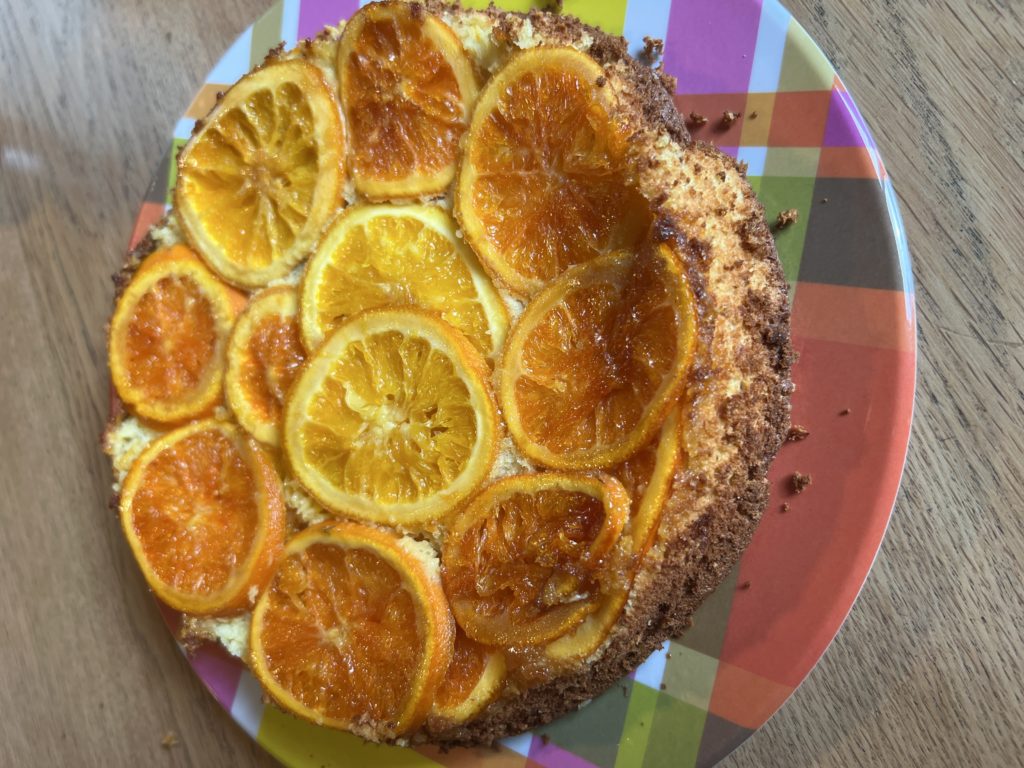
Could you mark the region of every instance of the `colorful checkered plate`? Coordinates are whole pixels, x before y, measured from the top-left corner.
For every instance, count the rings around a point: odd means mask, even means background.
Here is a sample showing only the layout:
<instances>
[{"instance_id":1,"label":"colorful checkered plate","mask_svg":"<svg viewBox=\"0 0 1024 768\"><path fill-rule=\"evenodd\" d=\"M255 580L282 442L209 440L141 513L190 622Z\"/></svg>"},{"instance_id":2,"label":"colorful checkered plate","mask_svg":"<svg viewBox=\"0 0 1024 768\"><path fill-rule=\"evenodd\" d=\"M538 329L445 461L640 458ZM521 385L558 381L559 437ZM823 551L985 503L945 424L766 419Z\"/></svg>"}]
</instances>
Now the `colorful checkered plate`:
<instances>
[{"instance_id":1,"label":"colorful checkered plate","mask_svg":"<svg viewBox=\"0 0 1024 768\"><path fill-rule=\"evenodd\" d=\"M811 670L841 626L868 573L888 523L903 468L912 414L916 359L914 295L908 249L893 190L873 140L850 95L812 39L776 0L565 0L564 11L627 38L635 49L645 36L665 39L664 67L679 79L678 110L710 117L694 134L748 163L750 180L772 219L782 210L797 209L798 221L777 234L778 249L791 287L793 342L801 357L794 373L793 421L811 430L806 440L785 445L771 470L773 494L756 535L737 568L703 606L686 636L665 645L626 679L576 713L489 750L408 749L368 745L352 735L311 726L263 703L260 689L241 663L213 645L201 647L188 657L194 670L242 728L287 766L543 766L555 768L712 765L746 739L777 710ZM354 12L357 0L280 0L237 39L213 70L175 130L173 142L138 216L133 241L164 214L175 178L170 159L213 103L216 93L242 76L282 39L287 47ZM796 471L813 476L813 484L794 496L789 482ZM513 10L528 10L530 0L508 0L498 5ZM727 110L742 116L726 129L718 118Z\"/></svg>"}]
</instances>

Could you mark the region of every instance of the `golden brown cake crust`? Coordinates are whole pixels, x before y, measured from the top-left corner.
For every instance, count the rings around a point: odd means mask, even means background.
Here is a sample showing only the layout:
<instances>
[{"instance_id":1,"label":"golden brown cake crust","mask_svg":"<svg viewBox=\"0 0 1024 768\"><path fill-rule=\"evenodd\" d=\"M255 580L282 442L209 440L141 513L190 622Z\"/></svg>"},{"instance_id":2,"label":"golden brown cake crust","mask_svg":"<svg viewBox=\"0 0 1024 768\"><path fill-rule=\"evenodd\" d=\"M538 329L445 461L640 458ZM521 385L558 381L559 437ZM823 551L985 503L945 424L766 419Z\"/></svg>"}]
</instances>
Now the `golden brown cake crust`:
<instances>
[{"instance_id":1,"label":"golden brown cake crust","mask_svg":"<svg viewBox=\"0 0 1024 768\"><path fill-rule=\"evenodd\" d=\"M542 12L515 14L491 8L479 13L437 0L427 0L425 7L440 14L483 13L494 20L495 37L513 46L526 21L543 43L583 46L608 72L607 85L616 89L623 118L633 134L642 192L653 202L663 237L674 239L687 258L688 276L697 298L701 330L688 386L685 434L688 464L676 474L657 539L635 583L627 608L597 656L561 677L518 694L505 693L469 723L455 726L432 719L406 739L412 742L432 742L447 746L480 745L545 724L599 695L632 670L665 641L684 632L704 598L720 584L751 540L768 498L767 470L790 426L791 363L788 289L763 209L734 160L710 145L692 142L673 102L675 79L630 57L624 39L608 35L571 17ZM115 302L143 258L158 247L149 234L131 252L115 279ZM124 407L112 392L110 427L122 417Z\"/></svg>"}]
</instances>

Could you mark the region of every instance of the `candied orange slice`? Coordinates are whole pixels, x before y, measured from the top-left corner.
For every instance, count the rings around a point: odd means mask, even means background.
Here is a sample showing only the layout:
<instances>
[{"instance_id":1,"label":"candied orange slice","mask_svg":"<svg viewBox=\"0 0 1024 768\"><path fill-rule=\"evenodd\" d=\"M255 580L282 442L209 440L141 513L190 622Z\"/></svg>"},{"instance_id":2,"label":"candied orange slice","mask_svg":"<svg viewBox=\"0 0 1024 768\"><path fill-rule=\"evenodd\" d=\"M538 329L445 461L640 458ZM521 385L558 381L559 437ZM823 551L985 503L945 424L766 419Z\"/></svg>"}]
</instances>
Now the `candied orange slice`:
<instances>
[{"instance_id":1,"label":"candied orange slice","mask_svg":"<svg viewBox=\"0 0 1024 768\"><path fill-rule=\"evenodd\" d=\"M458 514L445 539L442 557L443 581L456 620L470 638L485 644L516 648L547 642L577 627L599 604L601 571L605 559L620 536L629 511L629 493L612 477L565 473L543 473L508 477L491 484Z\"/></svg>"},{"instance_id":2,"label":"candied orange slice","mask_svg":"<svg viewBox=\"0 0 1024 768\"><path fill-rule=\"evenodd\" d=\"M641 557L650 549L656 535L665 503L671 491L672 484L682 453L682 439L680 409L674 406L670 411L656 440L650 442L609 473L621 481L632 498L629 523L627 527L633 553Z\"/></svg>"},{"instance_id":3,"label":"candied orange slice","mask_svg":"<svg viewBox=\"0 0 1024 768\"><path fill-rule=\"evenodd\" d=\"M504 654L498 649L487 647L473 641L457 628L452 661L435 696L431 715L453 723L464 722L475 716L497 696L503 683L506 669Z\"/></svg>"},{"instance_id":4,"label":"candied orange slice","mask_svg":"<svg viewBox=\"0 0 1024 768\"><path fill-rule=\"evenodd\" d=\"M310 250L342 200L344 177L344 136L337 97L319 67L296 59L265 65L237 81L214 109L178 156L178 175L174 196L175 208L185 234L211 268L228 281L245 288L259 287L287 274Z\"/></svg>"},{"instance_id":5,"label":"candied orange slice","mask_svg":"<svg viewBox=\"0 0 1024 768\"><path fill-rule=\"evenodd\" d=\"M569 267L620 248L630 248L639 243L651 222L650 207L632 182L627 157L628 134L611 118L611 89L597 84L605 78L601 66L586 54L570 48L540 47L517 53L488 82L481 94L470 125L455 194L455 211L468 240L485 265L505 286L522 295L531 295Z\"/></svg>"},{"instance_id":6,"label":"candied orange slice","mask_svg":"<svg viewBox=\"0 0 1024 768\"><path fill-rule=\"evenodd\" d=\"M677 257L668 245L660 243L633 253L612 254L571 269L531 301L509 336L503 361L500 399L509 430L525 455L548 466L566 469L609 467L628 458L653 436L683 384L692 354L695 332L693 301Z\"/></svg>"},{"instance_id":7,"label":"candied orange slice","mask_svg":"<svg viewBox=\"0 0 1024 768\"><path fill-rule=\"evenodd\" d=\"M260 590L268 583L284 541L285 513L280 481L269 454L236 426L216 420L204 420L182 427L156 440L135 461L124 482L120 500L120 516L125 535L150 587L163 602L175 609L193 614L218 615L241 611L251 606Z\"/></svg>"},{"instance_id":8,"label":"candied orange slice","mask_svg":"<svg viewBox=\"0 0 1024 768\"><path fill-rule=\"evenodd\" d=\"M285 709L316 724L348 730L375 740L396 736L416 728L427 716L435 693L451 661L454 626L437 574L435 555L428 544L398 538L395 534L355 523L339 522L311 527L289 541L280 566L254 609L250 634L250 667L269 695Z\"/></svg>"},{"instance_id":9,"label":"candied orange slice","mask_svg":"<svg viewBox=\"0 0 1024 768\"><path fill-rule=\"evenodd\" d=\"M339 46L337 64L341 98L348 127L353 180L358 193L375 200L402 198L441 193L454 178L457 151L478 91L473 67L455 34L444 22L419 6L401 2L386 2L370 4L356 13L346 24Z\"/></svg>"},{"instance_id":10,"label":"candied orange slice","mask_svg":"<svg viewBox=\"0 0 1024 768\"><path fill-rule=\"evenodd\" d=\"M432 313L418 309L371 309L345 322L321 345L291 388L285 410L284 450L297 479L323 506L343 514L375 522L411 524L437 520L466 499L486 479L496 455L499 424L485 360L461 333Z\"/></svg>"},{"instance_id":11,"label":"candied orange slice","mask_svg":"<svg viewBox=\"0 0 1024 768\"><path fill-rule=\"evenodd\" d=\"M572 632L558 638L545 647L544 654L548 662L556 665L570 663L587 658L599 648L619 618L626 603L635 570L653 542L681 455L680 412L676 406L670 412L657 438L610 472L621 481L631 497L630 517L619 543L621 548L612 559L611 571L604 580L600 607L592 613Z\"/></svg>"},{"instance_id":12,"label":"candied orange slice","mask_svg":"<svg viewBox=\"0 0 1024 768\"><path fill-rule=\"evenodd\" d=\"M265 291L256 296L238 319L229 341L225 382L225 392L228 403L240 424L251 434L263 443L276 447L280 441L280 428L286 393L307 356L300 338L298 311L299 302L295 288L280 286Z\"/></svg>"},{"instance_id":13,"label":"candied orange slice","mask_svg":"<svg viewBox=\"0 0 1024 768\"><path fill-rule=\"evenodd\" d=\"M508 316L504 304L470 249L456 235L454 220L440 207L428 205L368 205L349 208L329 227L306 268L302 290L302 330L307 349L314 350L343 320L365 309L400 305L417 306L439 312L441 317L463 333L485 357L494 358L499 354L508 328Z\"/></svg>"},{"instance_id":14,"label":"candied orange slice","mask_svg":"<svg viewBox=\"0 0 1024 768\"><path fill-rule=\"evenodd\" d=\"M220 399L227 339L234 319L246 298L221 282L189 248L177 245L153 253L144 261L119 299L110 326L108 357L112 382L120 398L140 416L160 422L173 423L208 414Z\"/></svg>"}]
</instances>

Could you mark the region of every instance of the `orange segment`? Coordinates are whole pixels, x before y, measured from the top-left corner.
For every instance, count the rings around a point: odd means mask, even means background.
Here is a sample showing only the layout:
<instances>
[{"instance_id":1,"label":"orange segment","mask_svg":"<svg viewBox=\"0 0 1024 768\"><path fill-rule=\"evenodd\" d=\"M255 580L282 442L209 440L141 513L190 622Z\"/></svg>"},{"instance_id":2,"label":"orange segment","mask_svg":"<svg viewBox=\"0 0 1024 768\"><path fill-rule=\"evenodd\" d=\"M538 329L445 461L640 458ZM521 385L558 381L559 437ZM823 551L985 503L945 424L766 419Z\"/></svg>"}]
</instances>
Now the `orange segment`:
<instances>
[{"instance_id":1,"label":"orange segment","mask_svg":"<svg viewBox=\"0 0 1024 768\"><path fill-rule=\"evenodd\" d=\"M530 296L566 269L613 250L633 247L643 238L651 219L649 206L632 182L627 157L628 134L613 121L611 88L596 85L605 76L600 66L588 55L571 48L538 47L514 55L483 89L471 122L455 194L455 210L468 240L486 267L514 292Z\"/></svg>"},{"instance_id":2,"label":"orange segment","mask_svg":"<svg viewBox=\"0 0 1024 768\"><path fill-rule=\"evenodd\" d=\"M456 155L478 90L472 65L454 32L442 21L419 6L396 2L368 4L347 22L339 47L337 66L342 101L349 132L353 178L358 193L377 200L441 193L454 178Z\"/></svg>"},{"instance_id":3,"label":"orange segment","mask_svg":"<svg viewBox=\"0 0 1024 768\"><path fill-rule=\"evenodd\" d=\"M417 727L429 712L431 701L451 661L454 627L437 575L429 545L402 540L392 533L352 523L333 523L309 528L288 542L282 564L254 610L250 638L252 671L272 698L285 709L316 724L351 730L368 738L394 737Z\"/></svg>"},{"instance_id":4,"label":"orange segment","mask_svg":"<svg viewBox=\"0 0 1024 768\"><path fill-rule=\"evenodd\" d=\"M439 312L444 319L464 334L485 357L493 358L500 354L509 323L503 302L473 254L456 233L455 224L448 213L434 205L364 205L348 209L332 223L307 266L302 286L302 331L307 348L313 350L347 318L363 310L387 306L417 306Z\"/></svg>"},{"instance_id":5,"label":"orange segment","mask_svg":"<svg viewBox=\"0 0 1024 768\"><path fill-rule=\"evenodd\" d=\"M669 246L657 243L634 254L612 254L569 270L531 302L510 334L503 360L500 399L510 432L525 455L548 466L567 469L609 467L629 457L651 438L682 386L692 357L695 323L693 300L678 260Z\"/></svg>"},{"instance_id":6,"label":"orange segment","mask_svg":"<svg viewBox=\"0 0 1024 768\"><path fill-rule=\"evenodd\" d=\"M267 64L242 78L225 95L179 155L174 205L185 233L207 263L228 282L252 289L287 274L310 250L342 200L344 137L338 101L320 68L298 59Z\"/></svg>"},{"instance_id":7,"label":"orange segment","mask_svg":"<svg viewBox=\"0 0 1024 768\"><path fill-rule=\"evenodd\" d=\"M506 669L504 655L500 650L481 645L467 637L462 630L457 628L452 661L434 698L432 715L454 723L464 722L475 716L497 696L503 683Z\"/></svg>"},{"instance_id":8,"label":"orange segment","mask_svg":"<svg viewBox=\"0 0 1024 768\"><path fill-rule=\"evenodd\" d=\"M441 560L444 585L458 623L470 638L482 643L513 648L548 642L574 628L598 607L600 573L606 557L618 539L628 515L629 497L622 485L611 477L560 473L509 476L489 486L457 516L445 541Z\"/></svg>"},{"instance_id":9,"label":"orange segment","mask_svg":"<svg viewBox=\"0 0 1024 768\"><path fill-rule=\"evenodd\" d=\"M111 321L108 354L112 381L121 399L142 417L165 423L178 422L208 413L220 399L227 337L238 309L245 301L243 296L220 282L190 249L178 245L152 253L143 263L120 298Z\"/></svg>"},{"instance_id":10,"label":"orange segment","mask_svg":"<svg viewBox=\"0 0 1024 768\"><path fill-rule=\"evenodd\" d=\"M225 386L226 399L239 422L247 431L263 443L276 447L280 441L280 427L286 395L306 356L300 337L298 314L298 299L295 289L284 285L267 290L256 296L239 318L230 338Z\"/></svg>"},{"instance_id":11,"label":"orange segment","mask_svg":"<svg viewBox=\"0 0 1024 768\"><path fill-rule=\"evenodd\" d=\"M159 598L174 609L194 614L225 614L246 609L269 580L284 539L285 514L280 481L269 455L235 426L208 419L178 429L153 442L134 463L125 480L120 500L120 515L124 532L147 581Z\"/></svg>"},{"instance_id":12,"label":"orange segment","mask_svg":"<svg viewBox=\"0 0 1024 768\"><path fill-rule=\"evenodd\" d=\"M464 336L437 316L421 309L372 309L347 321L317 350L291 389L285 412L284 451L297 478L322 505L337 512L370 521L406 525L438 520L468 497L487 477L496 455L499 425L486 362Z\"/></svg>"}]
</instances>

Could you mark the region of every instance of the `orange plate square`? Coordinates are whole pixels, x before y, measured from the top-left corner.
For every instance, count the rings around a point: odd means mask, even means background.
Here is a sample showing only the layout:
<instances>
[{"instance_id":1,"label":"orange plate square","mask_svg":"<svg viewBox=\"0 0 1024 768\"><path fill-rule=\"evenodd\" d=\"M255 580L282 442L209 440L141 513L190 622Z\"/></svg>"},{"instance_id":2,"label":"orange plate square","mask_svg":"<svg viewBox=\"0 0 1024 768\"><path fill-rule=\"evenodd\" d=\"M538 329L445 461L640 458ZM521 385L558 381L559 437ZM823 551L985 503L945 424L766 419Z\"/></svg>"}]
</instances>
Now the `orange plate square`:
<instances>
[{"instance_id":1,"label":"orange plate square","mask_svg":"<svg viewBox=\"0 0 1024 768\"><path fill-rule=\"evenodd\" d=\"M769 137L769 146L786 147L818 147L822 145L831 99L831 91L809 91L805 92L780 92L776 94Z\"/></svg>"},{"instance_id":2,"label":"orange plate square","mask_svg":"<svg viewBox=\"0 0 1024 768\"><path fill-rule=\"evenodd\" d=\"M742 558L738 583L750 582L749 588L734 592L730 619L719 659L791 688L799 684L830 643L861 587L886 526L901 475L910 420L906 405L914 389L914 352L852 345L794 336L794 347L802 356L794 371L793 423L805 426L811 434L803 441L784 444L770 469L771 498L752 542ZM795 471L812 476L812 483L797 495L791 491L791 479ZM786 513L780 511L783 501L791 505Z\"/></svg>"},{"instance_id":3,"label":"orange plate square","mask_svg":"<svg viewBox=\"0 0 1024 768\"><path fill-rule=\"evenodd\" d=\"M817 172L817 177L832 178L857 178L874 179L876 175L870 154L866 147L822 147Z\"/></svg>"}]
</instances>

